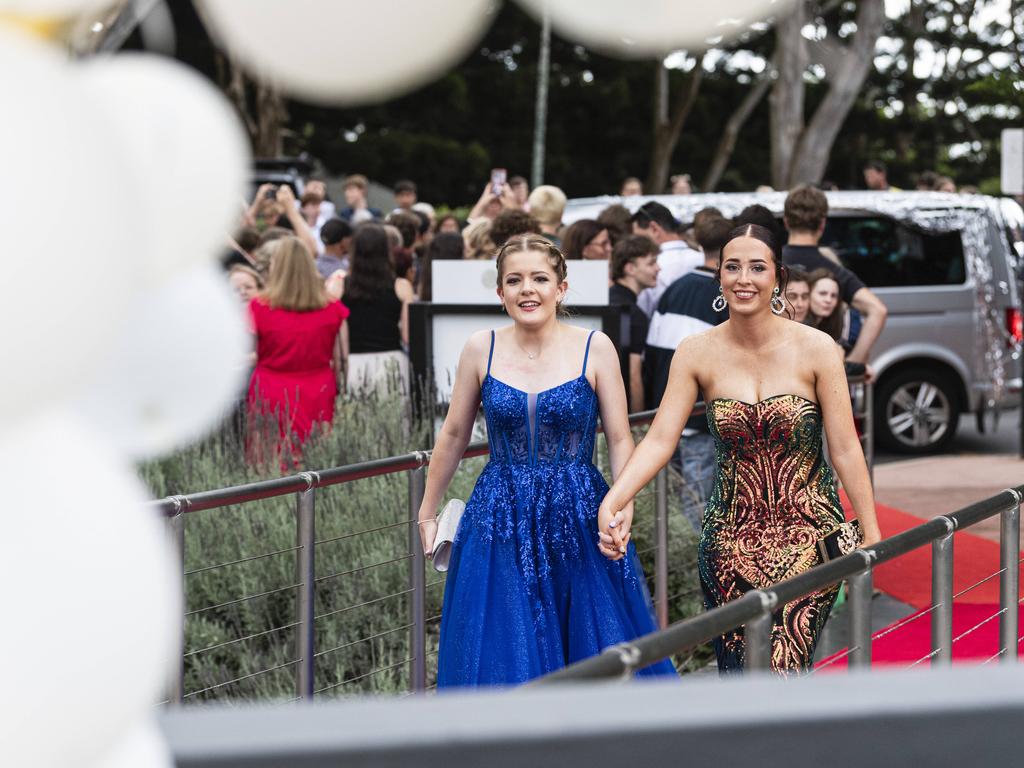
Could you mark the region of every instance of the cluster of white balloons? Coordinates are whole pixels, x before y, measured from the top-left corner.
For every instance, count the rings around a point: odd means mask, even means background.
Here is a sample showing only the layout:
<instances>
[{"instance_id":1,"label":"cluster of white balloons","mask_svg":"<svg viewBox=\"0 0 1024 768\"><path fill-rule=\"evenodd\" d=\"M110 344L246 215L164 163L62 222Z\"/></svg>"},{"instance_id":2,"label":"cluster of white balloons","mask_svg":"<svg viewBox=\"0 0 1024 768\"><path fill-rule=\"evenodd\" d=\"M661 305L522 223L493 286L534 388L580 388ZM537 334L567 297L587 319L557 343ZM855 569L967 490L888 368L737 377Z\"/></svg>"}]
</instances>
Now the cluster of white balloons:
<instances>
[{"instance_id":1,"label":"cluster of white balloons","mask_svg":"<svg viewBox=\"0 0 1024 768\"><path fill-rule=\"evenodd\" d=\"M0 392L0 476L7 522L0 578L8 620L0 637L0 662L7 694L0 710L0 765L166 768L172 763L151 714L178 648L175 629L181 609L175 564L158 521L141 509L147 495L131 472L131 462L168 452L216 425L241 389L242 357L250 347L239 310L214 262L239 211L250 160L243 132L223 97L198 75L172 61L134 53L70 63L59 49L25 32L112 6L112 0L0 0L0 104L5 105L0 127L0 206L9 224L2 254L8 295L0 305L0 355L5 371ZM211 31L240 62L295 96L336 105L384 100L423 84L468 53L498 12L499 0L336 2L329 0L196 0ZM711 4L656 0L519 0L570 39L625 55L658 55L735 33L769 12L778 12L793 0L720 0Z\"/></svg>"},{"instance_id":2,"label":"cluster of white balloons","mask_svg":"<svg viewBox=\"0 0 1024 768\"><path fill-rule=\"evenodd\" d=\"M179 648L180 572L159 519L143 507L148 495L132 472L132 461L159 455L200 436L221 419L243 387L244 357L251 346L240 309L215 264L241 208L250 161L243 132L223 97L206 80L174 61L136 54L73 62L56 46L25 33L31 25L4 23L18 15L74 11L72 0L0 2L0 100L6 113L0 124L0 203L8 223L2 259L8 295L0 305L0 354L5 372L0 389L0 476L7 522L0 580L8 622L0 636L0 661L7 693L0 709L0 765L170 768L172 761L152 716Z\"/></svg>"},{"instance_id":3,"label":"cluster of white balloons","mask_svg":"<svg viewBox=\"0 0 1024 768\"><path fill-rule=\"evenodd\" d=\"M430 3L384 0L368 3L340 3L321 0L198 0L197 6L215 37L252 71L279 84L286 92L313 101L339 105L383 101L430 81L466 55L498 14L500 0L434 0ZM740 34L754 22L788 10L794 0L718 0L709 4L674 0L518 0L537 18L549 13L553 27L567 38L624 57L659 57L680 49L698 50Z\"/></svg>"}]
</instances>

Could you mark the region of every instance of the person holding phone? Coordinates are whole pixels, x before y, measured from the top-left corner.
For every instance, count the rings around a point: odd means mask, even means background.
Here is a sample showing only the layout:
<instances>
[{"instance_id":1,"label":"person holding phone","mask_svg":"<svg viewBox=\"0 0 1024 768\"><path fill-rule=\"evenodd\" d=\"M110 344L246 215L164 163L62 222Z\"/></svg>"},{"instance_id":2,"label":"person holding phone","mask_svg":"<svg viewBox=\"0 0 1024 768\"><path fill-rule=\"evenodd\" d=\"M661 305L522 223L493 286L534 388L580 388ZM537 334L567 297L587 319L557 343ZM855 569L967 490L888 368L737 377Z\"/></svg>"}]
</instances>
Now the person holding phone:
<instances>
[{"instance_id":1,"label":"person holding phone","mask_svg":"<svg viewBox=\"0 0 1024 768\"><path fill-rule=\"evenodd\" d=\"M515 194L507 181L507 170L502 168L494 168L491 173L491 177L469 215L467 221L471 223L476 220L481 219L493 220L503 209L513 209L520 210L522 207L518 202Z\"/></svg>"}]
</instances>

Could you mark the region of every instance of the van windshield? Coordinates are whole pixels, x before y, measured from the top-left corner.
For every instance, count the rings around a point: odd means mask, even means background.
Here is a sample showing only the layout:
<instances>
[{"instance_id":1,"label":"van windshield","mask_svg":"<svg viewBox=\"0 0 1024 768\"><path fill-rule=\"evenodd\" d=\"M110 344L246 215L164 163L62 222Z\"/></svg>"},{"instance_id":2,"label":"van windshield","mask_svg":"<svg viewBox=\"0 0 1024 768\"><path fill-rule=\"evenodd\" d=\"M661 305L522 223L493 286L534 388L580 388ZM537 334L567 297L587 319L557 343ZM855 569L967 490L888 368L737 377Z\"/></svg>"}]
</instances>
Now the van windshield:
<instances>
[{"instance_id":1,"label":"van windshield","mask_svg":"<svg viewBox=\"0 0 1024 768\"><path fill-rule=\"evenodd\" d=\"M922 233L886 216L829 217L820 245L833 249L844 266L848 267L870 287L889 287L947 285L958 285L966 282L965 258L959 233Z\"/></svg>"}]
</instances>

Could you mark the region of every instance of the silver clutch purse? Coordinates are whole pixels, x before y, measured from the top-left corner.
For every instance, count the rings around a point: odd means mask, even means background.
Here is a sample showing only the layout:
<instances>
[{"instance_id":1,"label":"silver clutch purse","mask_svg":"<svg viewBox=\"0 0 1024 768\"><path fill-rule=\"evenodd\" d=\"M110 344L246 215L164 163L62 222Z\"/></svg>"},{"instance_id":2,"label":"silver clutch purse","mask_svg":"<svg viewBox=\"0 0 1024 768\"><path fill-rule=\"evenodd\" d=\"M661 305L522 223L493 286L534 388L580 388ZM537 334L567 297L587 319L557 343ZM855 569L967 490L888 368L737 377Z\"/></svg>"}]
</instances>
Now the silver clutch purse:
<instances>
[{"instance_id":1,"label":"silver clutch purse","mask_svg":"<svg viewBox=\"0 0 1024 768\"><path fill-rule=\"evenodd\" d=\"M447 572L452 544L457 533L458 527L465 509L465 503L458 499L451 499L445 506L437 517L437 530L431 554L431 559L436 572Z\"/></svg>"}]
</instances>

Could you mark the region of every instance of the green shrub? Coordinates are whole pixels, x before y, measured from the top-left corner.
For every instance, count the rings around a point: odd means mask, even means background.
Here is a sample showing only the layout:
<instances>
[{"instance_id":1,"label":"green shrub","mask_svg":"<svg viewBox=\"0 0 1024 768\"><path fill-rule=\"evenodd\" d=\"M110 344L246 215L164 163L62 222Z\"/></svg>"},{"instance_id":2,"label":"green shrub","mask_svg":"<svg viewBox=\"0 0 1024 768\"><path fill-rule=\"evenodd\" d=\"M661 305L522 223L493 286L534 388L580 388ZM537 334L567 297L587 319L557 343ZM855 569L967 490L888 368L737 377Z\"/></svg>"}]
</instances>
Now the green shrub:
<instances>
[{"instance_id":1,"label":"green shrub","mask_svg":"<svg viewBox=\"0 0 1024 768\"><path fill-rule=\"evenodd\" d=\"M189 701L283 699L293 698L296 652L295 495L186 514L185 535L186 634L185 689ZM397 473L317 489L316 498L316 690L325 696L406 691L410 682L410 534L407 473ZM333 429L313 437L305 444L302 468L319 469L406 453L429 446L429 422L409 419L404 401L396 397L339 398ZM243 440L234 420L212 437L171 456L139 467L140 475L156 497L231 486L278 476L280 467L261 471L246 464ZM678 480L673 477L670 492L670 621L701 610L694 534L677 510ZM428 567L426 608L428 685L433 683L444 577ZM653 485L637 502L634 539L650 582L653 586ZM449 497L467 498L486 459L464 460L450 486ZM708 651L676 661L684 670L705 664ZM607 476L607 462L602 440L597 461Z\"/></svg>"}]
</instances>

